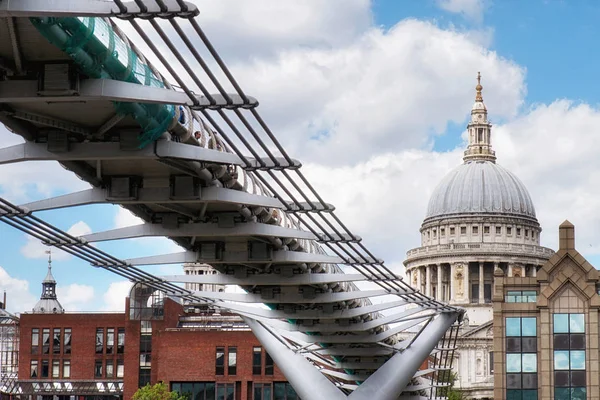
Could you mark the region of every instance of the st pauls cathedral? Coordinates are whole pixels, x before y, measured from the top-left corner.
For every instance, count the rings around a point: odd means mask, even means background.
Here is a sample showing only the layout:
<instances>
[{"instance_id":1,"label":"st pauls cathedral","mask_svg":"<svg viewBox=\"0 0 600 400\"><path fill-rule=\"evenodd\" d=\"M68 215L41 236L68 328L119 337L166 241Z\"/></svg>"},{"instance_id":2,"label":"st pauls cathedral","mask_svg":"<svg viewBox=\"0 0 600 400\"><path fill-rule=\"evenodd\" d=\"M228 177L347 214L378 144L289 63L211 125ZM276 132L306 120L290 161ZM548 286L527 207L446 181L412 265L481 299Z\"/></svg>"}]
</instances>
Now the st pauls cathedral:
<instances>
[{"instance_id":1,"label":"st pauls cathedral","mask_svg":"<svg viewBox=\"0 0 600 400\"><path fill-rule=\"evenodd\" d=\"M458 378L455 385L470 399L492 399L494 386L493 369L492 296L494 276L515 277L535 277L538 270L553 254L553 250L540 246L541 227L536 217L534 205L525 185L512 173L496 163L496 155L492 147L491 125L482 94L481 78L478 74L475 101L468 126L468 147L464 152L463 163L448 173L433 191L420 230L422 246L408 251L405 263L406 276L412 287L437 299L467 309L467 316L458 338L454 366Z\"/></svg>"}]
</instances>

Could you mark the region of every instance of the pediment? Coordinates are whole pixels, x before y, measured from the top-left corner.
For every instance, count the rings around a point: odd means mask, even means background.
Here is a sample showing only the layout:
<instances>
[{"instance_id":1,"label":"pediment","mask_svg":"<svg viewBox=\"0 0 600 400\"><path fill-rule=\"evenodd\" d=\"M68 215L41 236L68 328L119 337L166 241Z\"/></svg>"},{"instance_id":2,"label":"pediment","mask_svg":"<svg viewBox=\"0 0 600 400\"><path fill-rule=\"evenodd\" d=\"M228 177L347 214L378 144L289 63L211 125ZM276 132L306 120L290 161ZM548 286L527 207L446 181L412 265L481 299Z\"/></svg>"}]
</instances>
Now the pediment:
<instances>
[{"instance_id":1,"label":"pediment","mask_svg":"<svg viewBox=\"0 0 600 400\"><path fill-rule=\"evenodd\" d=\"M470 329L459 336L460 338L479 339L493 338L493 321L488 321L488 322Z\"/></svg>"},{"instance_id":2,"label":"pediment","mask_svg":"<svg viewBox=\"0 0 600 400\"><path fill-rule=\"evenodd\" d=\"M537 273L537 282L552 282L562 271L568 276L572 274L582 275L586 281L597 281L599 278L598 272L580 253L575 250L565 250L561 249L548 260Z\"/></svg>"}]
</instances>

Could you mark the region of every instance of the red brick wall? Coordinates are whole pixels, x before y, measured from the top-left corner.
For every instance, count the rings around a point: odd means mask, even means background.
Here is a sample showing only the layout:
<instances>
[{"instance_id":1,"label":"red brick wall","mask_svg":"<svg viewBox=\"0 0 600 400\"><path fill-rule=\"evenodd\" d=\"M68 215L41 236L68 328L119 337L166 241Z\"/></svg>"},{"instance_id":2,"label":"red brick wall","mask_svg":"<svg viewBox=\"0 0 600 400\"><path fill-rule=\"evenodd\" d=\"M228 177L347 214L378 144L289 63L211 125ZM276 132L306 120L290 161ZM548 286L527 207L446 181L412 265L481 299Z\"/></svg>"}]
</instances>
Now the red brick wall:
<instances>
[{"instance_id":1,"label":"red brick wall","mask_svg":"<svg viewBox=\"0 0 600 400\"><path fill-rule=\"evenodd\" d=\"M20 319L19 379L30 379L30 360L35 359L40 360L40 371L41 369L41 360L51 360L58 360L71 359L71 379L94 379L94 363L96 359L108 357L105 355L95 355L95 340L96 328L115 328L115 343L117 328L125 326L125 314L21 314ZM49 355L42 354L42 332L43 328L49 328L51 341L53 328L72 328L71 355L60 354L54 355L51 347ZM33 327L40 330L39 350L37 355L31 355L31 335ZM117 357L114 355L108 355L111 359ZM116 354L116 345L114 351Z\"/></svg>"},{"instance_id":2,"label":"red brick wall","mask_svg":"<svg viewBox=\"0 0 600 400\"><path fill-rule=\"evenodd\" d=\"M20 322L20 340L19 379L30 379L30 362L32 358L40 360L40 369L42 359L71 359L71 379L94 380L94 364L96 359L109 357L115 359L115 377L116 375L116 357L124 357L124 399L130 399L137 389L139 376L140 332L140 321L129 319L129 299L126 299L126 314L22 314ZM166 383L186 381L212 381L220 383L236 382L237 400L247 400L251 382L265 383L287 381L276 367L273 376L264 376L265 351L262 355L263 375L252 376L252 357L253 347L261 345L251 332L230 332L182 330L174 329L178 326L179 316L183 314L183 307L167 298L165 302L164 319L152 321L152 384L161 381ZM52 338L52 329L56 328L72 328L71 355L41 355L42 328L49 328ZM115 354L118 327L125 327L125 349L123 355L95 355L95 340L96 328L115 328ZM227 377L227 367L224 376L215 376L215 357L216 347L237 347L237 375ZM40 329L40 350L38 355L31 355L31 331L34 327Z\"/></svg>"}]
</instances>

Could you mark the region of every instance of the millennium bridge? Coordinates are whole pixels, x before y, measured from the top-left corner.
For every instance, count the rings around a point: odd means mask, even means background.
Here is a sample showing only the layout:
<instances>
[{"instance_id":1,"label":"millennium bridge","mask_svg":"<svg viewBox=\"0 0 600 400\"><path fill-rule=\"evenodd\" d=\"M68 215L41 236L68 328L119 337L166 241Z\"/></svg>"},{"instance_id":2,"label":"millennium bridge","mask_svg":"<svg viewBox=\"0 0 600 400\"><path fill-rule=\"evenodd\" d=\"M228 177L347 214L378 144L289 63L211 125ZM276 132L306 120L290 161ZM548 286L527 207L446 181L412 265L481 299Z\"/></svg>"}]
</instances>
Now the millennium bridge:
<instances>
[{"instance_id":1,"label":"millennium bridge","mask_svg":"<svg viewBox=\"0 0 600 400\"><path fill-rule=\"evenodd\" d=\"M302 165L285 150L259 111L259 102L238 83L198 22L199 5L181 0L0 0L0 120L8 130L24 139L22 144L0 148L0 165L43 160L56 161L90 185L88 189L19 206L0 198L0 220L42 241L148 289L193 304L200 303L241 315L302 399L309 400L379 400L445 398L457 329L464 311L437 301L411 288L367 248L336 214L334 206L324 201L302 172ZM122 206L143 220L143 224L76 237L36 216L39 211L106 203ZM178 253L119 260L93 244L142 237L167 237L182 247ZM145 266L191 262L208 263L221 273L214 275L155 276L143 270ZM245 293L190 291L181 287L183 282L240 286Z\"/></svg>"}]
</instances>

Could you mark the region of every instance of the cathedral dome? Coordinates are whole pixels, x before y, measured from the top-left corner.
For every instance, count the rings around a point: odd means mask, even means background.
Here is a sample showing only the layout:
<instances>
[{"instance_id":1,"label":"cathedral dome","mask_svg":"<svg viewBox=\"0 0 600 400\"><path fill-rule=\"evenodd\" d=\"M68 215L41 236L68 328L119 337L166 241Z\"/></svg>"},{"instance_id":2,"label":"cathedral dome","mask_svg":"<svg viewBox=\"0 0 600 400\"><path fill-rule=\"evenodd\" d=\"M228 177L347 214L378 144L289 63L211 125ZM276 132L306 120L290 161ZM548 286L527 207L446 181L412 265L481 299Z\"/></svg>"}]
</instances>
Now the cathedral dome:
<instances>
[{"instance_id":1,"label":"cathedral dome","mask_svg":"<svg viewBox=\"0 0 600 400\"><path fill-rule=\"evenodd\" d=\"M530 196L524 184L513 174L504 168L490 161L472 161L459 166L446 175L435 189L430 199L425 220L465 214L494 214L515 216L536 219L534 206Z\"/></svg>"}]
</instances>

